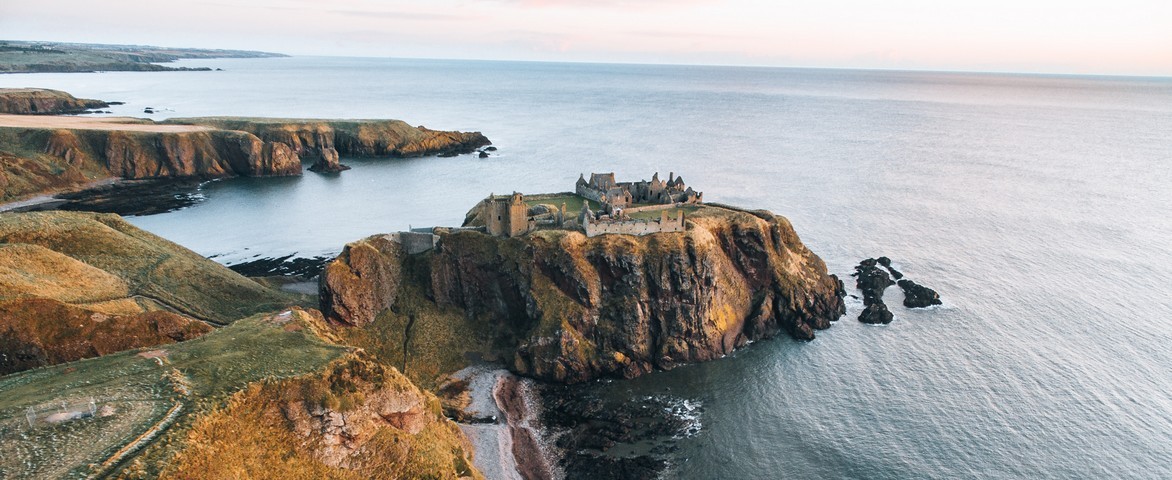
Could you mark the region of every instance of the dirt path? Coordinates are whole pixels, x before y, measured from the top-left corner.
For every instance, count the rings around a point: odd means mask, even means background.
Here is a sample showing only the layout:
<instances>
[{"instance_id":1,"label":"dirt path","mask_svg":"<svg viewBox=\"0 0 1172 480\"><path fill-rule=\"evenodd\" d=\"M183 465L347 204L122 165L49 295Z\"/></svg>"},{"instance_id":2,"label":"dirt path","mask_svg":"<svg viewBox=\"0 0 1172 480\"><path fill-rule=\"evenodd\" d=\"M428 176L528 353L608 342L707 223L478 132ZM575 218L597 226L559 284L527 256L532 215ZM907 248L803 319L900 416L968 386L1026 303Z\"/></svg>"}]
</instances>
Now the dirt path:
<instances>
[{"instance_id":1,"label":"dirt path","mask_svg":"<svg viewBox=\"0 0 1172 480\"><path fill-rule=\"evenodd\" d=\"M208 127L189 125L178 125L147 123L127 123L143 121L140 119L125 117L101 117L0 114L0 127L64 129L101 130L115 130L153 132L190 132L212 130Z\"/></svg>"}]
</instances>

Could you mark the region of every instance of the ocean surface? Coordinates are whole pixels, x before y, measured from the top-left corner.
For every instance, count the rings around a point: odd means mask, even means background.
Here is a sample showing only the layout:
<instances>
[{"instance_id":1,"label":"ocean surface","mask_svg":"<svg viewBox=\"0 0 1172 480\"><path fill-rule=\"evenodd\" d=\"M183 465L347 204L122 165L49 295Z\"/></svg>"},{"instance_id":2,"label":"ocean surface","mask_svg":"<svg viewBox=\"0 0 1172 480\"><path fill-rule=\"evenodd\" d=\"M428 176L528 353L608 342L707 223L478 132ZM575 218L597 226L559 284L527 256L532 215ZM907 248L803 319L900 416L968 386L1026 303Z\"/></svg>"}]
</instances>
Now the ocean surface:
<instances>
[{"instance_id":1,"label":"ocean surface","mask_svg":"<svg viewBox=\"0 0 1172 480\"><path fill-rule=\"evenodd\" d=\"M887 255L910 278L940 291L943 307L915 311L902 308L897 287L886 293L896 321L888 326L867 326L855 320L863 305L852 298L847 315L811 343L781 339L758 342L725 359L626 381L599 382L598 391L625 399L664 394L698 407L699 434L678 440L669 477L689 478L1172 478L1172 116L1172 79L672 66L524 63L297 57L293 58L186 61L183 65L221 67L221 72L0 75L0 87L52 87L86 97L125 101L114 113L142 116L144 106L163 110L152 118L211 115L342 118L397 118L432 128L483 131L499 148L498 156L343 161L355 168L339 175L216 181L203 186L204 201L185 210L130 219L139 226L228 264L256 257L333 255L349 240L415 226L458 225L471 205L489 193L566 191L581 173L614 170L623 181L677 173L712 201L769 209L789 217L804 242L844 279L863 258Z\"/></svg>"}]
</instances>

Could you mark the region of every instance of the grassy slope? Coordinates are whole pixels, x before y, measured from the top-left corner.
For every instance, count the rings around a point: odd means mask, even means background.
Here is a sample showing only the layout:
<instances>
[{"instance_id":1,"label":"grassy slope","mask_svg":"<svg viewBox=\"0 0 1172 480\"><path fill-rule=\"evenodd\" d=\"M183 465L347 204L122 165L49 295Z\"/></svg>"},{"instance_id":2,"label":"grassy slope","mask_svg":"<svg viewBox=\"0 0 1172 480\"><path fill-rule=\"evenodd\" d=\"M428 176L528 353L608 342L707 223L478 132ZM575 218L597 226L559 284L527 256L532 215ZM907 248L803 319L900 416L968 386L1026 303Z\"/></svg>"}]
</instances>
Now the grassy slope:
<instances>
[{"instance_id":1,"label":"grassy slope","mask_svg":"<svg viewBox=\"0 0 1172 480\"><path fill-rule=\"evenodd\" d=\"M0 446L0 478L52 478L89 472L91 464L100 464L164 417L177 401L184 405L179 419L160 442L156 442L143 453L147 459L165 458L174 452L170 442L191 423L192 413L209 410L249 383L268 378L287 378L317 371L346 352L345 348L327 343L311 333L316 327L299 312L283 317L256 315L192 341L166 346L166 356L160 360L145 358L132 351L0 377ZM117 411L114 415L72 421L54 425L46 423L43 416L60 410L62 401L71 409L85 406L91 396L100 405L109 405ZM30 406L40 414L35 426L30 429L24 414Z\"/></svg>"},{"instance_id":2,"label":"grassy slope","mask_svg":"<svg viewBox=\"0 0 1172 480\"><path fill-rule=\"evenodd\" d=\"M295 297L267 288L189 250L133 226L115 215L63 212L0 213L0 260L0 265L19 263L26 279L21 290L0 291L0 299L32 296L54 298L61 284L110 296L103 300L115 300L120 297L119 286L108 285L114 276L126 283L128 296L145 305L155 304L212 323L225 324L246 316L283 307L297 302ZM39 246L77 261L29 262L20 253L30 247L11 247L20 244ZM64 264L72 266L68 269L55 268ZM95 269L110 274L105 276L97 274Z\"/></svg>"}]
</instances>

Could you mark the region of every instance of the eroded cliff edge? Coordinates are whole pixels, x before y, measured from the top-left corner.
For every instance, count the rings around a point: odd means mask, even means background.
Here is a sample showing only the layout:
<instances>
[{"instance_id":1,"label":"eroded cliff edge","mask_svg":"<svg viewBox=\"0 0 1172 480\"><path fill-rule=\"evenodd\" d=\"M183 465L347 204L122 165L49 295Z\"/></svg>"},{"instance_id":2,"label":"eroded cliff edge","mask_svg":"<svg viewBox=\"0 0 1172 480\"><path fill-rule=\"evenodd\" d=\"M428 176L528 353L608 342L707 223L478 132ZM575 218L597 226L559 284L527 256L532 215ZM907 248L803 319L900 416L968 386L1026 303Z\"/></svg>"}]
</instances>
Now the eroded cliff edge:
<instances>
[{"instance_id":1,"label":"eroded cliff edge","mask_svg":"<svg viewBox=\"0 0 1172 480\"><path fill-rule=\"evenodd\" d=\"M845 313L843 282L827 272L825 263L803 245L787 219L768 212L704 206L690 216L688 231L641 236L605 235L590 238L573 230L542 230L511 240L470 231L442 232L436 249L409 256L391 236L377 235L349 244L321 276L322 309L331 321L361 328L347 335L401 364L406 373L424 381L460 364L460 359L471 351L504 359L519 373L547 380L574 383L604 376L634 377L653 370L722 357L748 342L785 332L798 339L809 339Z\"/></svg>"},{"instance_id":2,"label":"eroded cliff edge","mask_svg":"<svg viewBox=\"0 0 1172 480\"><path fill-rule=\"evenodd\" d=\"M438 131L412 126L397 120L361 120L347 121L214 118L200 119L176 119L163 123L134 119L59 117L0 115L0 201L18 200L34 195L73 189L104 179L208 179L241 176L288 176L302 174L302 156L316 160L311 170L336 171L345 169L338 161L339 155L397 157L470 152L491 142L480 133Z\"/></svg>"},{"instance_id":3,"label":"eroded cliff edge","mask_svg":"<svg viewBox=\"0 0 1172 480\"><path fill-rule=\"evenodd\" d=\"M316 171L338 171L349 168L339 163L339 155L363 157L410 157L437 154L456 154L469 153L491 143L481 132L465 132L432 130L422 126L414 127L400 120L344 120L205 117L171 119L166 123L205 126L217 129L249 132L266 142L281 143L290 146L294 152L306 159L316 159L310 169Z\"/></svg>"},{"instance_id":4,"label":"eroded cliff edge","mask_svg":"<svg viewBox=\"0 0 1172 480\"><path fill-rule=\"evenodd\" d=\"M66 92L56 90L36 88L0 88L0 113L30 115L44 115L82 113L92 109L105 108L111 106L108 102L92 99L77 98Z\"/></svg>"}]
</instances>

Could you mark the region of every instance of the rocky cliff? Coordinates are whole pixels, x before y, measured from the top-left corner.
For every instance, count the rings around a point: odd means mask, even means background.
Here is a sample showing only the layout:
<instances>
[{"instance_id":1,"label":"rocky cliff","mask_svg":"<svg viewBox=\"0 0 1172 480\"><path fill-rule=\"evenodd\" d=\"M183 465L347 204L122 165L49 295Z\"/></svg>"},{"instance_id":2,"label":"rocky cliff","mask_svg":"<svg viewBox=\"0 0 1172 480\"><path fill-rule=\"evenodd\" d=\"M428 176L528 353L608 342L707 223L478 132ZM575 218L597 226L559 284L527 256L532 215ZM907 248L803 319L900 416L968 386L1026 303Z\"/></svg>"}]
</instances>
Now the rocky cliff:
<instances>
[{"instance_id":1,"label":"rocky cliff","mask_svg":"<svg viewBox=\"0 0 1172 480\"><path fill-rule=\"evenodd\" d=\"M326 368L323 373L278 382L258 383L234 396L227 407L197 420L183 442L184 447L162 473L161 478L386 478L483 479L472 465L472 448L455 423L443 416L439 400L412 384L398 372L357 353Z\"/></svg>"},{"instance_id":2,"label":"rocky cliff","mask_svg":"<svg viewBox=\"0 0 1172 480\"><path fill-rule=\"evenodd\" d=\"M177 178L207 179L240 176L286 176L302 174L302 157L316 160L310 170L329 172L348 169L339 163L339 155L393 157L406 157L433 154L467 153L491 142L478 132L435 131L396 120L359 120L347 121L217 118L176 119L160 124L144 120L102 118L50 117L56 122L31 122L19 116L0 117L0 201L15 200L41 193L65 190L106 178L138 179Z\"/></svg>"},{"instance_id":3,"label":"rocky cliff","mask_svg":"<svg viewBox=\"0 0 1172 480\"><path fill-rule=\"evenodd\" d=\"M801 243L787 219L764 211L746 211L708 206L691 215L687 232L643 236L607 235L589 238L575 231L545 230L510 240L473 232L443 233L437 250L407 256L400 245L381 235L351 243L324 271L321 282L322 309L333 322L380 331L383 355L401 356L407 372L459 350L472 338L509 361L517 372L539 378L572 383L604 376L631 377L681 364L718 358L751 341L785 332L798 339L813 339L815 330L827 328L844 313L843 284ZM463 330L436 338L437 324Z\"/></svg>"},{"instance_id":4,"label":"rocky cliff","mask_svg":"<svg viewBox=\"0 0 1172 480\"><path fill-rule=\"evenodd\" d=\"M298 175L302 170L300 159L288 145L276 142L265 142L253 135L237 131L202 129L189 129L177 131L161 131L122 129L113 123L109 129L75 128L34 128L0 127L0 201L16 199L35 194L81 186L96 180L113 177L127 179L181 178L205 179L238 176L275 176Z\"/></svg>"},{"instance_id":5,"label":"rocky cliff","mask_svg":"<svg viewBox=\"0 0 1172 480\"><path fill-rule=\"evenodd\" d=\"M298 155L316 160L310 170L319 171L339 171L349 168L339 163L339 155L367 157L408 157L435 154L469 153L491 142L479 132L436 131L421 127L413 127L401 120L333 120L208 117L171 119L169 123L209 126L214 128L249 132L267 142L275 142L289 145Z\"/></svg>"},{"instance_id":6,"label":"rocky cliff","mask_svg":"<svg viewBox=\"0 0 1172 480\"><path fill-rule=\"evenodd\" d=\"M19 89L12 89L0 88L0 113L32 115L63 114L81 113L91 109L105 108L111 106L107 102L99 100L77 98L66 92L56 90L31 88Z\"/></svg>"}]
</instances>

